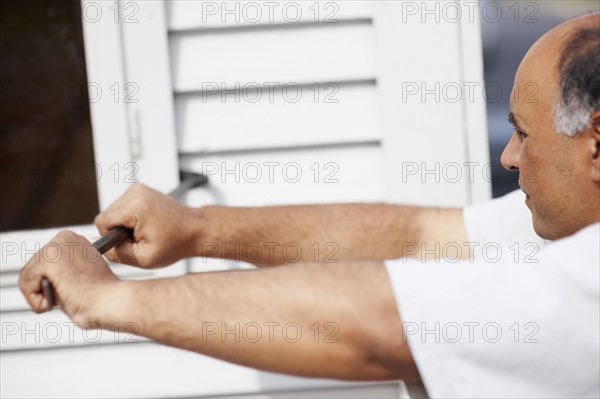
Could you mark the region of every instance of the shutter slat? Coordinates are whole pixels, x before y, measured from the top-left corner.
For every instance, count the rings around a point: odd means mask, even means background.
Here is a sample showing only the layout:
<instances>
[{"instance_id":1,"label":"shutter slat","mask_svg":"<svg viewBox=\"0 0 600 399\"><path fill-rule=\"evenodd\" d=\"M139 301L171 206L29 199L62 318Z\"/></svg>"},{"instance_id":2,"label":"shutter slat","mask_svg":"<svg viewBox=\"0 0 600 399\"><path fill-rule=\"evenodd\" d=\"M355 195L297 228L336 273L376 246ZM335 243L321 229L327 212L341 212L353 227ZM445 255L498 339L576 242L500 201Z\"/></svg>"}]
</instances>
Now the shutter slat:
<instances>
[{"instance_id":1,"label":"shutter slat","mask_svg":"<svg viewBox=\"0 0 600 399\"><path fill-rule=\"evenodd\" d=\"M176 96L175 105L180 152L203 152L325 144L379 140L381 136L376 86L372 80L355 85L335 84L303 86L288 86L287 92L281 87L277 89L261 88L251 91L225 95L216 92L191 95Z\"/></svg>"},{"instance_id":2,"label":"shutter slat","mask_svg":"<svg viewBox=\"0 0 600 399\"><path fill-rule=\"evenodd\" d=\"M170 48L174 92L204 91L215 85L231 89L249 84L257 84L263 86L270 83L286 84L292 82L304 84L374 79L376 75L373 29L369 24L325 26L295 29L268 30L220 33L175 35L170 37Z\"/></svg>"},{"instance_id":3,"label":"shutter slat","mask_svg":"<svg viewBox=\"0 0 600 399\"><path fill-rule=\"evenodd\" d=\"M134 324L120 326L121 331L129 331L121 333L105 330L83 330L75 323L70 321L67 316L58 310L54 310L43 314L37 314L29 312L2 313L2 325L3 331L1 352L17 350L21 351L25 350L85 346L99 344L137 343L148 339L135 336L129 333L135 329Z\"/></svg>"},{"instance_id":4,"label":"shutter slat","mask_svg":"<svg viewBox=\"0 0 600 399\"><path fill-rule=\"evenodd\" d=\"M247 27L278 24L292 25L296 23L324 23L334 24L340 21L372 17L373 11L373 1L286 1L270 2L242 1L228 2L177 0L166 1L167 20L168 30L175 31L193 29L233 27Z\"/></svg>"},{"instance_id":5,"label":"shutter slat","mask_svg":"<svg viewBox=\"0 0 600 399\"><path fill-rule=\"evenodd\" d=\"M192 157L183 161L184 168L195 171L202 171L209 176L210 184L222 197L225 204L235 206L247 206L339 202L377 202L385 199L381 150L378 143L367 145L360 145L336 148L277 151L259 153L223 155L207 157ZM215 202L215 197L209 190L196 190L188 195L188 202L192 207Z\"/></svg>"}]
</instances>

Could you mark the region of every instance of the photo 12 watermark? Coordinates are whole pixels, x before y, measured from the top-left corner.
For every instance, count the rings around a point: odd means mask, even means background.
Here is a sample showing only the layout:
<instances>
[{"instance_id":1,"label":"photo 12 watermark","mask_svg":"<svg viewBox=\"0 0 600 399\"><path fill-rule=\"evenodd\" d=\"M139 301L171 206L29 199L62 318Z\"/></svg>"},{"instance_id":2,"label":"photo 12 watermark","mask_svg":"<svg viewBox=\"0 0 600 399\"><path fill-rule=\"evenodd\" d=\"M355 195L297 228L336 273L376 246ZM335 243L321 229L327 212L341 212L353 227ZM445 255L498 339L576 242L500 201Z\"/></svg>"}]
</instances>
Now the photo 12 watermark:
<instances>
[{"instance_id":1,"label":"photo 12 watermark","mask_svg":"<svg viewBox=\"0 0 600 399\"><path fill-rule=\"evenodd\" d=\"M139 164L135 162L115 162L109 165L100 164L95 162L85 162L25 161L20 161L16 162L0 162L0 181L3 185L9 182L17 182L25 184L32 183L43 183L67 185L77 185L83 182L92 183L96 183L102 180L107 180L114 183L138 183Z\"/></svg>"},{"instance_id":2,"label":"photo 12 watermark","mask_svg":"<svg viewBox=\"0 0 600 399\"><path fill-rule=\"evenodd\" d=\"M77 81L65 81L23 82L18 83L8 81L0 83L0 98L3 102L18 101L28 101L43 104L48 104L65 103L70 104L81 101L83 89L87 92L90 103L98 103L103 100L115 103L139 103L140 99L140 87L137 82L128 81L124 82L115 81L109 82L97 82L91 81L84 83Z\"/></svg>"},{"instance_id":3,"label":"photo 12 watermark","mask_svg":"<svg viewBox=\"0 0 600 399\"><path fill-rule=\"evenodd\" d=\"M423 23L431 22L440 23L459 23L462 21L472 23L479 19L484 22L494 24L499 23L503 20L513 21L515 23L539 23L539 17L540 5L534 1L441 1L404 1L400 2L402 11L401 19L402 23L418 22Z\"/></svg>"},{"instance_id":4,"label":"photo 12 watermark","mask_svg":"<svg viewBox=\"0 0 600 399\"><path fill-rule=\"evenodd\" d=\"M91 322L83 324L70 321L50 321L46 322L36 321L21 322L4 320L1 323L1 342L4 347L12 347L23 348L23 345L32 347L47 346L61 346L108 343L137 343L141 341L137 335L139 331L139 325L133 322L121 323L114 323L109 329L100 329L98 324Z\"/></svg>"},{"instance_id":5,"label":"photo 12 watermark","mask_svg":"<svg viewBox=\"0 0 600 399\"><path fill-rule=\"evenodd\" d=\"M326 242L324 243L314 242L307 246L296 242L283 242L268 241L264 242L251 242L247 243L233 242L201 242L200 261L204 263L209 262L210 259L219 259L224 263L231 260L237 262L244 261L256 264L267 262L272 264L276 259L280 259L286 263L296 263L302 261L311 261L317 263L337 263L341 260L337 257L339 250L339 245L334 242Z\"/></svg>"},{"instance_id":6,"label":"photo 12 watermark","mask_svg":"<svg viewBox=\"0 0 600 399\"><path fill-rule=\"evenodd\" d=\"M243 261L256 264L265 262L273 263L277 258L286 263L308 262L323 263L336 263L340 261L338 255L340 248L336 242L313 242L309 244L303 244L296 242L279 242L273 241L240 243L240 242L206 242L201 242L199 258L201 262L206 263L213 259L218 259L222 262L234 261L239 262ZM0 244L1 256L1 262L5 264L24 264L30 259L37 262L57 263L61 261L72 262L79 258L92 263L98 262L102 256L91 242L83 244L79 242L66 242L60 243L51 241L43 245L39 242L3 240ZM141 249L139 243L131 242L123 245L119 252L119 258L121 262L137 263L137 257Z\"/></svg>"},{"instance_id":7,"label":"photo 12 watermark","mask_svg":"<svg viewBox=\"0 0 600 399\"><path fill-rule=\"evenodd\" d=\"M73 263L78 257L79 253L86 262L95 263L102 259L102 254L94 247L92 242L84 244L68 241L60 243L51 241L43 245L38 242L19 241L1 241L1 249L2 253L1 260L3 264L25 263L30 259L37 263L40 262L57 263L63 261ZM122 260L127 261L128 259L135 260L135 254L140 250L138 244L134 243L128 243L123 251Z\"/></svg>"},{"instance_id":8,"label":"photo 12 watermark","mask_svg":"<svg viewBox=\"0 0 600 399\"><path fill-rule=\"evenodd\" d=\"M39 24L61 26L80 20L90 24L104 23L109 21L116 24L130 24L139 23L141 15L140 9L144 6L144 1L121 1L112 0L90 1L85 0L76 2L63 1L49 2L43 1L39 2L15 0L3 0L5 8L17 9L20 14L29 16L29 19ZM0 22L5 23L3 14L0 14Z\"/></svg>"},{"instance_id":9,"label":"photo 12 watermark","mask_svg":"<svg viewBox=\"0 0 600 399\"><path fill-rule=\"evenodd\" d=\"M204 161L198 165L203 174L210 177L211 181L219 182L224 184L231 183L274 183L295 184L295 183L334 184L340 182L339 174L340 170L339 164L335 162L317 162L309 163L289 161L290 162L268 161L256 162L252 161L248 162L224 162Z\"/></svg>"},{"instance_id":10,"label":"photo 12 watermark","mask_svg":"<svg viewBox=\"0 0 600 399\"><path fill-rule=\"evenodd\" d=\"M541 329L536 322L521 322L501 323L494 321L465 321L459 322L455 321L443 322L421 322L403 321L403 342L414 340L423 343L449 344L464 343L483 343L494 344L504 340L507 342L529 344L535 344L540 342L537 335Z\"/></svg>"},{"instance_id":11,"label":"photo 12 watermark","mask_svg":"<svg viewBox=\"0 0 600 399\"><path fill-rule=\"evenodd\" d=\"M436 242L432 243L403 241L401 247L403 256L401 262L406 263L411 259L416 259L424 263L428 262L437 263L448 263L453 264L459 261L484 265L497 263L503 260L516 263L525 263L536 264L540 262L536 256L540 250L540 244L533 242L516 242L502 244L493 241L487 242L477 242L473 241L465 242Z\"/></svg>"},{"instance_id":12,"label":"photo 12 watermark","mask_svg":"<svg viewBox=\"0 0 600 399\"><path fill-rule=\"evenodd\" d=\"M494 162L483 163L474 161L454 162L419 162L407 161L400 164L400 179L403 183L416 182L424 184L429 183L447 183L454 184L467 182L472 184L477 180L482 180L488 183L491 183L500 176L504 168L501 164ZM519 171L521 183L532 184L538 183L538 177L539 167L537 163L530 162L519 165Z\"/></svg>"},{"instance_id":13,"label":"photo 12 watermark","mask_svg":"<svg viewBox=\"0 0 600 399\"><path fill-rule=\"evenodd\" d=\"M330 344L339 342L338 335L340 329L338 324L334 322L326 322L324 323L316 322L308 324L293 321L283 322L268 321L260 322L251 321L249 322L233 322L233 323L205 321L201 323L201 337L202 343L252 343L289 343L293 344L301 341L304 337L304 342L311 342L317 344L321 343Z\"/></svg>"},{"instance_id":14,"label":"photo 12 watermark","mask_svg":"<svg viewBox=\"0 0 600 399\"><path fill-rule=\"evenodd\" d=\"M199 98L204 103L218 101L222 103L249 103L253 104L258 102L271 104L276 103L285 103L294 104L299 102L304 99L315 103L332 104L337 104L340 100L338 94L340 90L340 84L336 82L316 82L308 84L302 84L295 82L220 82L213 82L203 81L201 87Z\"/></svg>"},{"instance_id":15,"label":"photo 12 watermark","mask_svg":"<svg viewBox=\"0 0 600 399\"><path fill-rule=\"evenodd\" d=\"M353 4L343 1L304 1L202 1L186 9L195 11L198 21L207 26L220 25L249 25L282 24L315 23L331 24L339 22L340 9Z\"/></svg>"},{"instance_id":16,"label":"photo 12 watermark","mask_svg":"<svg viewBox=\"0 0 600 399\"><path fill-rule=\"evenodd\" d=\"M505 102L509 100L509 95L514 103L538 103L539 99L538 94L540 90L540 85L536 82L515 82L512 86L507 87L497 82L490 81L485 83L479 82L459 81L404 81L401 85L401 89L400 94L402 103L409 103L438 104L442 103L449 104L455 104L460 102L473 103L480 101L491 103Z\"/></svg>"}]
</instances>

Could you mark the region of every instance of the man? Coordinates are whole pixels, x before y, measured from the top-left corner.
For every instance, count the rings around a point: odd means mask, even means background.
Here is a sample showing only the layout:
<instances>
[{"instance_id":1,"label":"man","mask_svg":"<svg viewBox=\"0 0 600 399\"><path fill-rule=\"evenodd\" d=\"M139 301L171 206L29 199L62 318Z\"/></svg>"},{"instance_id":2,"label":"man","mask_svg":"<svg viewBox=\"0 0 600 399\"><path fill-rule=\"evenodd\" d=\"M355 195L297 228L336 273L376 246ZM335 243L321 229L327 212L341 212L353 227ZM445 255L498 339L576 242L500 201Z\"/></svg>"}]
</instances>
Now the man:
<instances>
[{"instance_id":1,"label":"man","mask_svg":"<svg viewBox=\"0 0 600 399\"><path fill-rule=\"evenodd\" d=\"M109 251L107 258L145 268L161 267L182 258L194 256L230 257L253 261L260 270L204 273L151 281L120 281L83 237L67 231L53 238L66 255L53 264L34 256L21 272L20 288L35 312L49 310L39 287L44 276L53 284L61 310L82 326L91 322L108 329L130 322L137 323L138 333L163 343L261 369L297 375L355 380L422 380L431 396L597 397L600 393L599 371L600 109L600 12L560 24L537 41L525 57L516 75L516 88L533 81L539 89L535 102L525 102L512 95L510 118L516 129L501 158L505 167L521 171L520 182L531 215L526 213L521 192L462 210L380 205L345 205L256 208L206 207L194 210L141 185L135 185L95 220L101 233L121 224L134 230L134 241ZM238 325L280 329L278 334L252 335L252 339L224 339L215 328L234 330ZM336 242L338 263L316 263L310 247L314 242ZM430 248L452 248L469 242L469 251L456 251L463 261L444 255L427 264L407 257L426 258ZM272 243L297 243L302 248L300 261L286 266L286 253ZM241 251L251 242L257 251ZM544 245L540 238L554 241Z\"/></svg>"}]
</instances>

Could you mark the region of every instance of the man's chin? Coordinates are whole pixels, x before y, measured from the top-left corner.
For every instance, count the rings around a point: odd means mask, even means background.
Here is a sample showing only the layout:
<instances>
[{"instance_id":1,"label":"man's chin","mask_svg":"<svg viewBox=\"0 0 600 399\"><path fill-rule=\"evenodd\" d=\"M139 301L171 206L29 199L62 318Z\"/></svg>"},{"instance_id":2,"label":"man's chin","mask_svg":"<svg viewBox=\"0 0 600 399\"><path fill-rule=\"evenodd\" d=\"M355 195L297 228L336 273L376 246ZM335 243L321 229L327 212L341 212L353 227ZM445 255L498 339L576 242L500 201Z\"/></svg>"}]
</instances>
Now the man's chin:
<instances>
[{"instance_id":1,"label":"man's chin","mask_svg":"<svg viewBox=\"0 0 600 399\"><path fill-rule=\"evenodd\" d=\"M536 217L532 209L532 215L533 227L536 234L542 239L552 241L564 238L576 232L566 228L558 226L557 223L552 223L545 220L543 221Z\"/></svg>"},{"instance_id":2,"label":"man's chin","mask_svg":"<svg viewBox=\"0 0 600 399\"><path fill-rule=\"evenodd\" d=\"M541 220L536 215L533 209L532 210L530 206L530 210L532 214L532 221L534 230L537 235L541 238L547 240L553 240L557 239L555 236L555 229L548 227L548 223Z\"/></svg>"}]
</instances>

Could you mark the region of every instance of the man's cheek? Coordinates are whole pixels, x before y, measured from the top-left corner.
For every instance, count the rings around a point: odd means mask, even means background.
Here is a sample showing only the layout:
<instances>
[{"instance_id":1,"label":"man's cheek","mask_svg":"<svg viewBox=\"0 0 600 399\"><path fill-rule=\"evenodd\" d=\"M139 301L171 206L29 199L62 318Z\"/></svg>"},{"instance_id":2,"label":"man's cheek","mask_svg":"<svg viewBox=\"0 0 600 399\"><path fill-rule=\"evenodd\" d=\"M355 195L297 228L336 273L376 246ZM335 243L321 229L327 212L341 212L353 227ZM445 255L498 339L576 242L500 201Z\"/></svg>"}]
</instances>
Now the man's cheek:
<instances>
[{"instance_id":1,"label":"man's cheek","mask_svg":"<svg viewBox=\"0 0 600 399\"><path fill-rule=\"evenodd\" d=\"M528 187L532 187L539 183L540 173L540 168L537 162L527 161L520 166L520 172L522 176L522 182Z\"/></svg>"}]
</instances>

